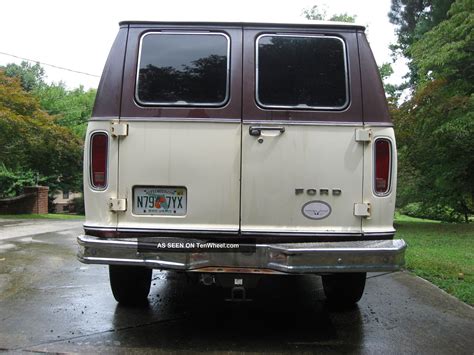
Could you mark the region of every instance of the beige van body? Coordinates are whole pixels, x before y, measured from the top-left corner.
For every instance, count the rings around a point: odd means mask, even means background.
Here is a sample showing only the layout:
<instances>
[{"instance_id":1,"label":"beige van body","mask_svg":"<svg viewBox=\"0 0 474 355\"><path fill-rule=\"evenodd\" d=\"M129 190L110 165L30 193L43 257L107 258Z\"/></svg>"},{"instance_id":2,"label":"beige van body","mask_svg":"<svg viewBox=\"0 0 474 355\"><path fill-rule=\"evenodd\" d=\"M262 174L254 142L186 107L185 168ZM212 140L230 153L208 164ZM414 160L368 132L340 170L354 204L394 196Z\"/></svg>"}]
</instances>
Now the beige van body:
<instances>
[{"instance_id":1,"label":"beige van body","mask_svg":"<svg viewBox=\"0 0 474 355\"><path fill-rule=\"evenodd\" d=\"M93 114L87 129L84 160L84 191L86 207L85 235L79 236L79 259L84 263L110 264L112 288L117 299L125 303L133 298L120 285L132 281L124 275L147 275L152 268L184 271L209 276L226 274L237 281L247 274L321 274L328 298L339 299L332 294L351 293L341 285L361 285L367 271L397 271L404 263L405 241L396 238L393 226L397 178L396 142L377 68L361 26L350 24L310 22L299 24L123 22L104 69ZM210 250L211 243L219 250Z\"/></svg>"}]
</instances>

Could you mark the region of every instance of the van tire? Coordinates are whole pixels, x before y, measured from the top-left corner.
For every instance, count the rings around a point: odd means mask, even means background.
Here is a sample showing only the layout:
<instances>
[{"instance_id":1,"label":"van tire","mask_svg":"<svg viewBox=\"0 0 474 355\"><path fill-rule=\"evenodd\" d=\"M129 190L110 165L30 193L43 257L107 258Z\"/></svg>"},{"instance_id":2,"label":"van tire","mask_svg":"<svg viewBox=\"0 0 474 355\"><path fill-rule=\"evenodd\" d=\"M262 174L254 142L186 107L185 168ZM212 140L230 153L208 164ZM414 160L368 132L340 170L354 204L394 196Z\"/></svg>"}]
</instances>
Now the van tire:
<instances>
[{"instance_id":1,"label":"van tire","mask_svg":"<svg viewBox=\"0 0 474 355\"><path fill-rule=\"evenodd\" d=\"M144 267L136 266L109 265L109 276L111 289L116 301L122 305L142 305L147 303L147 297L150 290L152 275L152 269Z\"/></svg>"},{"instance_id":2,"label":"van tire","mask_svg":"<svg viewBox=\"0 0 474 355\"><path fill-rule=\"evenodd\" d=\"M325 294L328 302L335 306L345 307L352 306L360 300L364 291L366 280L366 273L336 273L338 274L322 275L322 282Z\"/></svg>"}]
</instances>

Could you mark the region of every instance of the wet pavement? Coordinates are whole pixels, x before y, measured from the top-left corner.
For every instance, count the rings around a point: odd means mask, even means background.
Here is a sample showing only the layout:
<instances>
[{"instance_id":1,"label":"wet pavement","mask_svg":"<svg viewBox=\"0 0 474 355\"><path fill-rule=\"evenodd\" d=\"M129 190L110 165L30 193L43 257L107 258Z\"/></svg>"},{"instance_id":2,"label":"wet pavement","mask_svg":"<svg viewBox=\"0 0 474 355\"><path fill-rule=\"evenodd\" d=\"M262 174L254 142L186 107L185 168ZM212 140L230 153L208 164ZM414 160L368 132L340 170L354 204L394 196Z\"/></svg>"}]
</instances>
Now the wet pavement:
<instances>
[{"instance_id":1,"label":"wet pavement","mask_svg":"<svg viewBox=\"0 0 474 355\"><path fill-rule=\"evenodd\" d=\"M81 232L81 222L49 221L49 227L54 229L43 234L41 228L15 221L22 230L17 237L13 227L6 227L11 221L0 220L0 350L12 351L149 353L166 352L246 352L353 353L474 354L474 309L455 299L423 280L404 272L388 274L369 274L365 295L356 308L343 311L332 309L325 304L320 279L314 276L295 277L273 276L259 287L251 302L231 303L225 301L222 291L197 284L183 274L155 271L147 308L125 308L117 305L109 288L107 266L82 265L75 259L76 247L75 237Z\"/></svg>"}]
</instances>

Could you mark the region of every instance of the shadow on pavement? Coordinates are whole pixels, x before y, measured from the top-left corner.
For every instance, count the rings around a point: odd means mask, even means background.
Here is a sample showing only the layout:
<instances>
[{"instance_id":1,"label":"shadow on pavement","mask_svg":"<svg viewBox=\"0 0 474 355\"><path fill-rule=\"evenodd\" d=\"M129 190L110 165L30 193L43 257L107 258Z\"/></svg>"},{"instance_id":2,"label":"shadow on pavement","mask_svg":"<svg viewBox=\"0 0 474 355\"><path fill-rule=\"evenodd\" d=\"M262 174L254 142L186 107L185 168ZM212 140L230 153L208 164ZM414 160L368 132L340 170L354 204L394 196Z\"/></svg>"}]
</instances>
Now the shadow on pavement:
<instances>
[{"instance_id":1,"label":"shadow on pavement","mask_svg":"<svg viewBox=\"0 0 474 355\"><path fill-rule=\"evenodd\" d=\"M341 312L329 309L325 304L319 278L314 276L295 277L275 276L264 280L253 294L253 302L230 302L223 300L228 296L224 289L201 285L186 279L185 275L177 273L165 273L169 282L164 286L156 283L151 292L151 300L149 306L141 309L116 306L113 320L115 331L108 340L136 349L141 347L156 348L167 351L179 350L234 351L274 351L303 349L317 345L340 351L354 351L359 348L363 337L361 315L358 307ZM121 329L124 325L124 320L129 318L131 312L140 314L143 325L138 327ZM155 323L152 318L163 309L181 317Z\"/></svg>"}]
</instances>

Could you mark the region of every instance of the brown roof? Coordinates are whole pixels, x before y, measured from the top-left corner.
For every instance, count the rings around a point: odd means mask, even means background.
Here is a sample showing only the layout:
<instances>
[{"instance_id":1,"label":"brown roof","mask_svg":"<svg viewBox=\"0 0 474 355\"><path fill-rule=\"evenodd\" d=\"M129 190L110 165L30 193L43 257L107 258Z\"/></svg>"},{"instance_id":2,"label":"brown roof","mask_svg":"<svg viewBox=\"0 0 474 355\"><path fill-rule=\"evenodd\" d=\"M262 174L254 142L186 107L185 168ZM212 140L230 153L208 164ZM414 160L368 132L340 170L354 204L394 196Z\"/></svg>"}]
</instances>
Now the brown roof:
<instances>
[{"instance_id":1,"label":"brown roof","mask_svg":"<svg viewBox=\"0 0 474 355\"><path fill-rule=\"evenodd\" d=\"M161 25L187 25L226 26L249 27L302 27L314 28L318 27L329 28L340 28L361 30L365 30L365 26L359 24L343 22L329 21L321 21L303 20L299 22L238 22L198 21L135 21L123 21L119 22L119 26L126 25L148 26Z\"/></svg>"}]
</instances>

